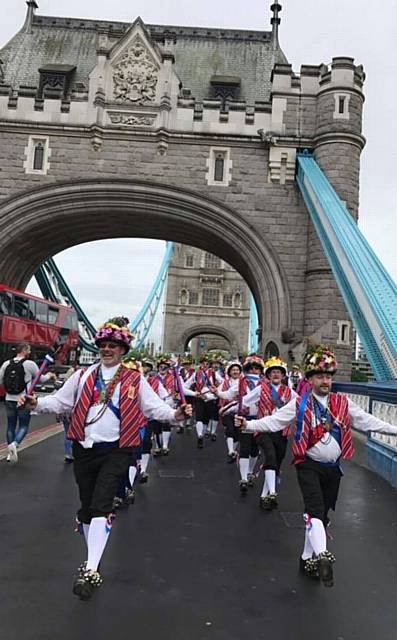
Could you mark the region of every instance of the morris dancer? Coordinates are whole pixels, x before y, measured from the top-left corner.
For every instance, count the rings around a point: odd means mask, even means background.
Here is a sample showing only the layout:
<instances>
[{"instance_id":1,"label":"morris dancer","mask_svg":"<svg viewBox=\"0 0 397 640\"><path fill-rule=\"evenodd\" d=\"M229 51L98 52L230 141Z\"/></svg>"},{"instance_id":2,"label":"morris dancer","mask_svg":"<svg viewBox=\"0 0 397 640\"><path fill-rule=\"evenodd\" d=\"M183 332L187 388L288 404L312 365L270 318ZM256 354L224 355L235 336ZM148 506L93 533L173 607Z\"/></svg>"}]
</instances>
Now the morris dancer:
<instances>
[{"instance_id":1,"label":"morris dancer","mask_svg":"<svg viewBox=\"0 0 397 640\"><path fill-rule=\"evenodd\" d=\"M175 393L175 382L173 374L171 370L171 362L168 357L162 356L158 362L158 377L160 382L165 389L168 395L168 399L167 404L174 406L173 400ZM157 446L153 453L154 456L164 455L168 455L170 451L169 447L171 434L171 425L168 423L158 423L155 426L154 434L156 438Z\"/></svg>"},{"instance_id":2,"label":"morris dancer","mask_svg":"<svg viewBox=\"0 0 397 640\"><path fill-rule=\"evenodd\" d=\"M184 383L184 390L187 396L192 393L192 387L194 387L194 391L196 398L195 405L197 444L197 448L203 448L204 440L204 435L208 433L208 426L214 415L214 404L216 406L216 396L210 391L215 382L221 383L222 379L213 372L210 367L211 362L204 355L200 360L200 368ZM212 433L215 436L214 440L216 440L216 433Z\"/></svg>"},{"instance_id":3,"label":"morris dancer","mask_svg":"<svg viewBox=\"0 0 397 640\"><path fill-rule=\"evenodd\" d=\"M243 408L243 398L260 383L264 368L264 363L262 359L255 354L250 354L245 360L243 366L243 371L244 375L239 377L239 383L237 388L233 388L222 394L223 399L238 399L234 403L234 409L236 413ZM239 456L239 466L240 478L239 485L240 491L244 496L247 492L249 487L254 485L255 477L255 466L258 459L259 449L253 434L244 429L240 431L239 440L240 447ZM252 403L246 406L247 420L255 420L257 413L257 404L255 400Z\"/></svg>"},{"instance_id":4,"label":"morris dancer","mask_svg":"<svg viewBox=\"0 0 397 640\"><path fill-rule=\"evenodd\" d=\"M335 510L342 473L340 463L342 459L350 459L354 452L351 428L366 432L373 431L397 435L397 428L365 412L346 395L331 392L332 378L338 368L334 354L323 345L319 345L315 351L307 355L305 361L305 374L312 387L303 397L296 397L273 415L248 423L244 417L235 417L236 426L240 426L249 431L272 432L283 431L289 424L294 426L293 452L298 481L304 502L306 528L304 548L300 560L300 570L309 576L319 577L325 587L333 587L333 570L334 556L327 548L326 528L329 523L328 514L330 509Z\"/></svg>"},{"instance_id":5,"label":"morris dancer","mask_svg":"<svg viewBox=\"0 0 397 640\"><path fill-rule=\"evenodd\" d=\"M239 429L234 424L234 417L237 412L237 406L234 402L231 408L227 402L230 396L234 397L238 395L239 379L242 372L242 364L238 361L234 361L229 363L226 369L226 376L222 384L213 390L219 399L219 412L225 431L227 450L227 463L233 463L237 458L237 449L239 438Z\"/></svg>"},{"instance_id":6,"label":"morris dancer","mask_svg":"<svg viewBox=\"0 0 397 640\"><path fill-rule=\"evenodd\" d=\"M145 418L171 422L182 420L192 411L189 407L181 407L174 411L155 394L143 376L137 371L122 366L122 358L128 352L132 337L128 329L126 318L114 318L100 327L95 338L100 353L100 363L92 365L84 373L78 371L53 395L42 398L26 397L19 403L26 403L27 408L42 413L55 413L72 412L68 436L73 441L74 471L79 490L81 506L77 517L87 539L88 559L80 568L73 586L73 593L83 600L90 599L94 591L102 582L98 567L108 539L114 517L112 510L112 503L119 484L129 467L131 456L141 444L139 430Z\"/></svg>"},{"instance_id":7,"label":"morris dancer","mask_svg":"<svg viewBox=\"0 0 397 640\"><path fill-rule=\"evenodd\" d=\"M265 379L262 380L261 384L243 398L243 406L250 406L253 402L258 404L257 419L273 414L290 401L297 394L282 382L287 372L287 364L277 357L273 357L265 363ZM281 432L256 434L256 442L264 455L264 484L259 503L260 508L270 511L278 507L276 488L276 480L279 475L281 464L285 456L288 440L288 427Z\"/></svg>"}]
</instances>

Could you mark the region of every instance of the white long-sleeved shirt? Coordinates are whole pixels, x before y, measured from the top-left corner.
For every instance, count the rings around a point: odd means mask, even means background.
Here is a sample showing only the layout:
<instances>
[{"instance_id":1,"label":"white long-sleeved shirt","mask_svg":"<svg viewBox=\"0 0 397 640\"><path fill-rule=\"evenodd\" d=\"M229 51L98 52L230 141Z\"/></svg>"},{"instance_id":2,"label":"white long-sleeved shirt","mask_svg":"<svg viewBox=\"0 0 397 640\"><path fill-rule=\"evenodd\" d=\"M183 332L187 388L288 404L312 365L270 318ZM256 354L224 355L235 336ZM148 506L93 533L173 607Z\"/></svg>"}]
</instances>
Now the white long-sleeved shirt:
<instances>
[{"instance_id":1,"label":"white long-sleeved shirt","mask_svg":"<svg viewBox=\"0 0 397 640\"><path fill-rule=\"evenodd\" d=\"M61 389L54 394L43 398L39 398L36 413L71 413L79 397L85 382L97 365L93 365L86 370L82 376L79 370L67 380ZM120 421L108 406L101 418L92 424L88 424L102 411L103 404L98 404L90 407L87 417L87 425L85 429L85 440L80 443L85 448L91 448L94 443L105 442L113 442L119 439L120 431ZM138 398L141 410L147 420L156 420L162 422L170 422L175 423L175 411L156 395L142 374L140 382ZM119 365L108 368L101 364L101 370L105 383L110 382L117 370ZM120 390L120 383L117 384L112 397L112 402L115 407L119 408Z\"/></svg>"},{"instance_id":2,"label":"white long-sleeved shirt","mask_svg":"<svg viewBox=\"0 0 397 640\"><path fill-rule=\"evenodd\" d=\"M204 386L200 393L192 391L191 388L195 382L196 378L196 373L193 373L185 382L183 386L184 390L186 396L192 396L196 397L200 395L206 396L204 398L205 402L216 399L216 397L210 390L208 386ZM215 379L218 384L222 384L224 380L221 375L217 372L215 372Z\"/></svg>"},{"instance_id":3,"label":"white long-sleeved shirt","mask_svg":"<svg viewBox=\"0 0 397 640\"><path fill-rule=\"evenodd\" d=\"M247 422L244 430L250 432L275 432L283 430L287 426L296 424L296 397L283 407L273 414L260 419ZM366 412L350 399L348 397L348 409L352 427L363 432L379 432L388 434L397 435L397 427L385 422ZM330 433L326 433L321 440L312 447L307 450L307 455L314 460L321 462L336 462L339 458L341 454L341 449L337 441ZM327 404L327 396L320 396L313 394L316 399L325 407Z\"/></svg>"}]
</instances>

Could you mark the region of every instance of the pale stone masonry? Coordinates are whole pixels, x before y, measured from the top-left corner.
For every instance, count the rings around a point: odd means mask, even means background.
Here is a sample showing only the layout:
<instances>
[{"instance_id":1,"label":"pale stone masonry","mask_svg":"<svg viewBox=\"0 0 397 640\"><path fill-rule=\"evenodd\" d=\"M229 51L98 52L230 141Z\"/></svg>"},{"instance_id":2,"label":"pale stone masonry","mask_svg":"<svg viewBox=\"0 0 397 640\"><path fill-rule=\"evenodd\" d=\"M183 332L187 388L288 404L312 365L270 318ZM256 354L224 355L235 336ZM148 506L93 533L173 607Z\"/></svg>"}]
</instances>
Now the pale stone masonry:
<instances>
[{"instance_id":1,"label":"pale stone masonry","mask_svg":"<svg viewBox=\"0 0 397 640\"><path fill-rule=\"evenodd\" d=\"M247 352L248 348L250 305L250 292L244 281L238 273L218 257L195 248L177 244L168 271L164 311L163 348L165 352L182 353L189 351L195 356L211 349L227 351L230 356L236 357Z\"/></svg>"},{"instance_id":2,"label":"pale stone masonry","mask_svg":"<svg viewBox=\"0 0 397 640\"><path fill-rule=\"evenodd\" d=\"M331 65L302 65L299 74L293 71L278 43L278 3L273 4L272 32L151 25L145 25L139 17L133 24L41 16L37 12L37 2L29 0L25 24L0 53L0 280L22 289L44 259L78 243L109 237L151 237L183 243L217 255L240 272L256 298L260 319L260 336L263 351L271 341L285 359L299 358L308 339L329 341L336 349L344 377L350 374L350 345L341 344L338 327L349 318L295 182L296 150L307 149L313 153L355 218L358 214L360 154L365 142L361 132L364 71L349 57L334 58Z\"/></svg>"}]
</instances>

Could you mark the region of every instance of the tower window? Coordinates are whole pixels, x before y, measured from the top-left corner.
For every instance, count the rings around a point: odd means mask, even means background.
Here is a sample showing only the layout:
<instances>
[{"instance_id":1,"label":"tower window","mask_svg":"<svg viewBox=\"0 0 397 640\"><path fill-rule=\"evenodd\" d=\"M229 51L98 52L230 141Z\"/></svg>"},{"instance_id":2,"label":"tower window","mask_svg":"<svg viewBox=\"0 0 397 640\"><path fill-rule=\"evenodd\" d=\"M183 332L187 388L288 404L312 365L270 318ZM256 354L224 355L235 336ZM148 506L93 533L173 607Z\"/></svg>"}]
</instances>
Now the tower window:
<instances>
[{"instance_id":1,"label":"tower window","mask_svg":"<svg viewBox=\"0 0 397 640\"><path fill-rule=\"evenodd\" d=\"M349 345L350 343L350 337L351 323L348 321L338 321L338 339L337 343L343 345Z\"/></svg>"},{"instance_id":2,"label":"tower window","mask_svg":"<svg viewBox=\"0 0 397 640\"><path fill-rule=\"evenodd\" d=\"M343 114L345 110L346 98L344 95L343 97L339 97L339 114Z\"/></svg>"},{"instance_id":3,"label":"tower window","mask_svg":"<svg viewBox=\"0 0 397 640\"><path fill-rule=\"evenodd\" d=\"M224 178L225 162L225 157L224 153L217 153L215 157L214 176L214 181L217 182L223 182Z\"/></svg>"},{"instance_id":4,"label":"tower window","mask_svg":"<svg viewBox=\"0 0 397 640\"><path fill-rule=\"evenodd\" d=\"M26 173L46 175L49 171L50 165L49 159L51 155L51 151L49 147L49 137L41 136L29 136L28 145L25 149L25 160L23 165Z\"/></svg>"},{"instance_id":5,"label":"tower window","mask_svg":"<svg viewBox=\"0 0 397 640\"><path fill-rule=\"evenodd\" d=\"M226 307L232 307L233 305L233 294L224 294L223 297L223 306Z\"/></svg>"},{"instance_id":6,"label":"tower window","mask_svg":"<svg viewBox=\"0 0 397 640\"><path fill-rule=\"evenodd\" d=\"M207 168L206 179L208 185L213 186L220 186L225 187L229 186L231 179L232 167L231 152L230 148L222 147L211 147L206 163Z\"/></svg>"},{"instance_id":7,"label":"tower window","mask_svg":"<svg viewBox=\"0 0 397 640\"><path fill-rule=\"evenodd\" d=\"M215 289L205 288L204 290L203 288L202 303L205 306L219 306L220 294L219 290Z\"/></svg>"},{"instance_id":8,"label":"tower window","mask_svg":"<svg viewBox=\"0 0 397 640\"><path fill-rule=\"evenodd\" d=\"M194 265L194 259L193 255L190 254L186 256L185 262L185 266L188 267L193 267Z\"/></svg>"},{"instance_id":9,"label":"tower window","mask_svg":"<svg viewBox=\"0 0 397 640\"><path fill-rule=\"evenodd\" d=\"M189 305L198 305L199 301L199 296L197 291L189 291Z\"/></svg>"},{"instance_id":10,"label":"tower window","mask_svg":"<svg viewBox=\"0 0 397 640\"><path fill-rule=\"evenodd\" d=\"M349 120L350 118L349 107L351 96L347 93L344 94L340 93L336 93L334 96L335 104L333 116L334 119L342 119Z\"/></svg>"},{"instance_id":11,"label":"tower window","mask_svg":"<svg viewBox=\"0 0 397 640\"><path fill-rule=\"evenodd\" d=\"M220 269L221 267L221 259L218 257L210 253L206 253L205 256L205 268L212 269Z\"/></svg>"},{"instance_id":12,"label":"tower window","mask_svg":"<svg viewBox=\"0 0 397 640\"><path fill-rule=\"evenodd\" d=\"M44 146L42 142L38 142L34 148L33 169L36 170L42 171L44 163Z\"/></svg>"}]
</instances>

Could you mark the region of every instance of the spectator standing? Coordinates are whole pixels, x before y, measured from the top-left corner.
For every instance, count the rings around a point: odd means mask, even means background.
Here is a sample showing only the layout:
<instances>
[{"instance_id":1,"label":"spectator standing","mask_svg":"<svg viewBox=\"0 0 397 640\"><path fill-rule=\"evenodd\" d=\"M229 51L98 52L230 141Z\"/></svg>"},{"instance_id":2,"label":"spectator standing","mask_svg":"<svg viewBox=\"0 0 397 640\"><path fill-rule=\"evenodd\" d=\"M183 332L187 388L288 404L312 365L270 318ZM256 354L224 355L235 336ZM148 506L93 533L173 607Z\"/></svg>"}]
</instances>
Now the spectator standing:
<instances>
[{"instance_id":1,"label":"spectator standing","mask_svg":"<svg viewBox=\"0 0 397 640\"><path fill-rule=\"evenodd\" d=\"M16 347L16 356L4 362L0 369L0 385L4 385L6 392L5 402L7 419L7 438L8 450L7 461L15 464L18 460L18 448L26 435L28 431L30 422L30 412L24 407L18 407L17 403L20 397L25 394L31 382L39 371L37 364L29 358L32 350L28 342L19 342ZM51 372L41 376L40 382L44 382L56 378L55 374Z\"/></svg>"}]
</instances>

